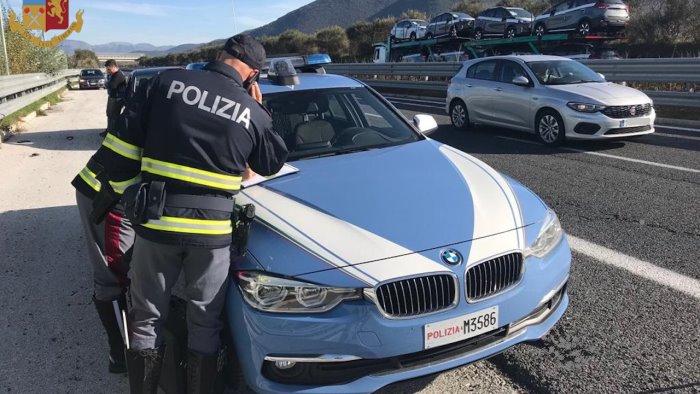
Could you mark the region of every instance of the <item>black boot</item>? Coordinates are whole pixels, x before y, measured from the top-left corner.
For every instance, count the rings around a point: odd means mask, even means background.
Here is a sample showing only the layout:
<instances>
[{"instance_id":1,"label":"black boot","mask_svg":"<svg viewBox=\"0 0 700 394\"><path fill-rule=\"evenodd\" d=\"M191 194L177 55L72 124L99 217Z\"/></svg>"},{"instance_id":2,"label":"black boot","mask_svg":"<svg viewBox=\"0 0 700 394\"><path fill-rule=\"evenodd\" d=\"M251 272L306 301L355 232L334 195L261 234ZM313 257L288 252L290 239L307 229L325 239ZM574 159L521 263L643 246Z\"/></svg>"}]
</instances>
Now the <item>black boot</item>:
<instances>
[{"instance_id":1,"label":"black boot","mask_svg":"<svg viewBox=\"0 0 700 394\"><path fill-rule=\"evenodd\" d=\"M210 356L204 356L189 349L187 364L187 394L213 394L218 372L218 354Z\"/></svg>"},{"instance_id":2,"label":"black boot","mask_svg":"<svg viewBox=\"0 0 700 394\"><path fill-rule=\"evenodd\" d=\"M126 350L126 363L128 371L129 385L131 394L156 394L160 377L162 363L164 351L164 345L157 349L133 350Z\"/></svg>"},{"instance_id":3,"label":"black boot","mask_svg":"<svg viewBox=\"0 0 700 394\"><path fill-rule=\"evenodd\" d=\"M95 305L98 315L107 334L110 348L109 359L109 373L126 373L126 367L124 355L124 343L117 319L121 319L121 316L118 316L113 306L113 301L99 301L93 297L93 301ZM117 300L121 310L124 309L126 302L123 295Z\"/></svg>"}]
</instances>

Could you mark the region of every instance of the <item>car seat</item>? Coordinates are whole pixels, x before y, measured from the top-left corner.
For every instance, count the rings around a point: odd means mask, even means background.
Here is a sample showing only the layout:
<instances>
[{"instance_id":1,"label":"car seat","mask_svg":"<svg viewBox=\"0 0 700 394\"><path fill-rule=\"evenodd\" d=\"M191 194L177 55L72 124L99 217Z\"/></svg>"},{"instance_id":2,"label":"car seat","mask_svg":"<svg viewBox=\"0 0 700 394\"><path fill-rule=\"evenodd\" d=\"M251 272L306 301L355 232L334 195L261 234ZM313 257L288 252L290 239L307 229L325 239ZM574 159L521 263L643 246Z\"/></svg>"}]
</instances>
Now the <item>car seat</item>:
<instances>
[{"instance_id":1,"label":"car seat","mask_svg":"<svg viewBox=\"0 0 700 394\"><path fill-rule=\"evenodd\" d=\"M332 124L328 121L324 119L325 113L328 106L327 100L320 99L315 102L310 102L304 114L304 121L295 127L295 149L299 150L323 148L324 147L330 147L332 139L335 137L335 131Z\"/></svg>"}]
</instances>

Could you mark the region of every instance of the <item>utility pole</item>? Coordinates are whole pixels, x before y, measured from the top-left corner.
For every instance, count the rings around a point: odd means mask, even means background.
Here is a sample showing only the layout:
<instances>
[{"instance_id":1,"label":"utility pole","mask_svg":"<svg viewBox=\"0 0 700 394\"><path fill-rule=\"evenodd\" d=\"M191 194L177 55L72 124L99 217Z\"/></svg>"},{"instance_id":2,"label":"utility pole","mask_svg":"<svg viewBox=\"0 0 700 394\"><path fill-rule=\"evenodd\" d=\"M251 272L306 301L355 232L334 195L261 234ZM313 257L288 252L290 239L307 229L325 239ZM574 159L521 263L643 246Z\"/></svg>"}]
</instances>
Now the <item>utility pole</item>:
<instances>
[{"instance_id":1,"label":"utility pole","mask_svg":"<svg viewBox=\"0 0 700 394\"><path fill-rule=\"evenodd\" d=\"M0 4L0 34L2 41L4 56L6 75L10 75L9 60L7 52L7 47L4 28L4 20L5 14L1 1Z\"/></svg>"}]
</instances>

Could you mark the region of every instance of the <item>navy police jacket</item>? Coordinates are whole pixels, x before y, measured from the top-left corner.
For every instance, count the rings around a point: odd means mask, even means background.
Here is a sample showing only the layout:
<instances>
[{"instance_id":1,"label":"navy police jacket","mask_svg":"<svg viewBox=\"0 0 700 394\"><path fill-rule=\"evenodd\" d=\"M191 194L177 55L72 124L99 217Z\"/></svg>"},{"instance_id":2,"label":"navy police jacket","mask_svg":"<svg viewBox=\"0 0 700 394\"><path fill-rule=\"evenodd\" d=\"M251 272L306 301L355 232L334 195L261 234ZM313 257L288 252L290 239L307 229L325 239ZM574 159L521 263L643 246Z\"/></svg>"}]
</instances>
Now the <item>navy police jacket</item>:
<instances>
[{"instance_id":1,"label":"navy police jacket","mask_svg":"<svg viewBox=\"0 0 700 394\"><path fill-rule=\"evenodd\" d=\"M234 69L222 62L211 62L201 70L176 69L164 71L153 79L146 95L138 95L131 100L119 120L116 130L110 131L103 145L93 158L103 165L109 173L120 174L120 178L135 179L139 176L146 182L156 180L165 182L167 195L181 194L231 198L240 190L243 173L247 164L258 174L265 176L274 174L282 168L288 154L284 141L274 132L269 112L252 98L242 86L241 77ZM134 227L139 235L154 242L215 248L224 247L230 244L232 235L231 217L230 212L181 206L166 206L162 217ZM139 163L140 174L134 172L134 160ZM112 160L115 152L122 157L118 160Z\"/></svg>"}]
</instances>

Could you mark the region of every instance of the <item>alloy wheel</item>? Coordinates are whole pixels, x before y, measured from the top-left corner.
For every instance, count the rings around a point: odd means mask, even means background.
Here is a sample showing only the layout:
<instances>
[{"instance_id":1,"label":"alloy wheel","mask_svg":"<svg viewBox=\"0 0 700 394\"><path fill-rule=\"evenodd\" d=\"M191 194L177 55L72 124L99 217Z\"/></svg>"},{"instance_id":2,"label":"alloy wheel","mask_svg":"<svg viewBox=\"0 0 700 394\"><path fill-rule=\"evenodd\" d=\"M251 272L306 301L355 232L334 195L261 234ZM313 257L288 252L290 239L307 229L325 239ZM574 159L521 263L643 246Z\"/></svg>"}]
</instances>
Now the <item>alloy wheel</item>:
<instances>
[{"instance_id":1,"label":"alloy wheel","mask_svg":"<svg viewBox=\"0 0 700 394\"><path fill-rule=\"evenodd\" d=\"M509 38L514 38L516 36L516 32L514 28L511 27L510 29L509 27L506 33L506 37Z\"/></svg>"},{"instance_id":2,"label":"alloy wheel","mask_svg":"<svg viewBox=\"0 0 700 394\"><path fill-rule=\"evenodd\" d=\"M462 104L458 102L453 105L452 110L451 119L454 126L458 128L463 128L466 123L466 110Z\"/></svg>"},{"instance_id":3,"label":"alloy wheel","mask_svg":"<svg viewBox=\"0 0 700 394\"><path fill-rule=\"evenodd\" d=\"M590 23L587 21L583 21L579 23L578 32L580 36L587 36L590 32Z\"/></svg>"},{"instance_id":4,"label":"alloy wheel","mask_svg":"<svg viewBox=\"0 0 700 394\"><path fill-rule=\"evenodd\" d=\"M550 144L555 143L559 136L560 130L560 126L558 120L552 115L547 114L542 117L539 123L538 128L538 132L545 143Z\"/></svg>"},{"instance_id":5,"label":"alloy wheel","mask_svg":"<svg viewBox=\"0 0 700 394\"><path fill-rule=\"evenodd\" d=\"M545 33L545 29L543 25L538 25L535 30L535 33L537 37L542 37Z\"/></svg>"}]
</instances>

